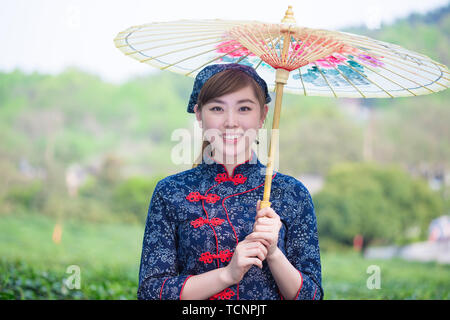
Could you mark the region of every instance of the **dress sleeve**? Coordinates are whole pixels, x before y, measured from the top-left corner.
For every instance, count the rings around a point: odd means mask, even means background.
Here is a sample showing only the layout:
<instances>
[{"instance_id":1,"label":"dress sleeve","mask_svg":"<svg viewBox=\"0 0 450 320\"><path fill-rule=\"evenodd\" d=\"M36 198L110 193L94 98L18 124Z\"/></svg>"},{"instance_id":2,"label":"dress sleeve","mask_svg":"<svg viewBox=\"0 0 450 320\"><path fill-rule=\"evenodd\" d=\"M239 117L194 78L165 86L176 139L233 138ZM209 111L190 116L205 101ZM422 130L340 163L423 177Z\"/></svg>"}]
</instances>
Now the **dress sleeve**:
<instances>
[{"instance_id":1,"label":"dress sleeve","mask_svg":"<svg viewBox=\"0 0 450 320\"><path fill-rule=\"evenodd\" d=\"M146 299L155 300L172 300L179 299L186 280L191 276L189 275L179 275L178 269L176 237L176 228L174 222L170 221L166 205L162 196L160 180L157 185L153 193L149 206L143 240L142 251L139 274L139 285L136 297L140 300Z\"/></svg>"},{"instance_id":2,"label":"dress sleeve","mask_svg":"<svg viewBox=\"0 0 450 320\"><path fill-rule=\"evenodd\" d=\"M301 275L302 281L296 296L295 300L319 300L323 299L323 289L321 283L321 270L320 253L316 219L314 207L311 196L306 188L302 186L300 193L303 199L300 203L291 221L287 231L286 248L286 255L288 259L298 271Z\"/></svg>"}]
</instances>

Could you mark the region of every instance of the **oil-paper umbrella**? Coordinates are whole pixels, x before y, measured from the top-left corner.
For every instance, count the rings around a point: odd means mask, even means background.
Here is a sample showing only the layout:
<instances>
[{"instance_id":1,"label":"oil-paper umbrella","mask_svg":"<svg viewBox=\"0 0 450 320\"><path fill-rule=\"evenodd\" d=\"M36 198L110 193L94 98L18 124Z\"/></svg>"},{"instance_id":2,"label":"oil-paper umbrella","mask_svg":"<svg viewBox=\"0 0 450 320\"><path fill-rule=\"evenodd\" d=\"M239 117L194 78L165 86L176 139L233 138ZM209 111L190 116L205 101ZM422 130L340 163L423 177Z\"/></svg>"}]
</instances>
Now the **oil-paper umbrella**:
<instances>
[{"instance_id":1,"label":"oil-paper umbrella","mask_svg":"<svg viewBox=\"0 0 450 320\"><path fill-rule=\"evenodd\" d=\"M290 5L280 24L267 23L255 21L197 20L182 20L170 22L160 22L133 26L117 34L113 42L125 55L163 70L167 70L193 77L203 68L210 64L225 63L237 63L252 66L276 93L275 104L264 191L264 197L261 203L261 208L270 206L270 194L276 146L283 91L312 96L322 96L360 98L388 98L420 95L433 93L448 88L450 83L450 74L447 67L421 54L410 51L397 45L376 40L363 36L342 32L307 28L296 25Z\"/></svg>"}]
</instances>

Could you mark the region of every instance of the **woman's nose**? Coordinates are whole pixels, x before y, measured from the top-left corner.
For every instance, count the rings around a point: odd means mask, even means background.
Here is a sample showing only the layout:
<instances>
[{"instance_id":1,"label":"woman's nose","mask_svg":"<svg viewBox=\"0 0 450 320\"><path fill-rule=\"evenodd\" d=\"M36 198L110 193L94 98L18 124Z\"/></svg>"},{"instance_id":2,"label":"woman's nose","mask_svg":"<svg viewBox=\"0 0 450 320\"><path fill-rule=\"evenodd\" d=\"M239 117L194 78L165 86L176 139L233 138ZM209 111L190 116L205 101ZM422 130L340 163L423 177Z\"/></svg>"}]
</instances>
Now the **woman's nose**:
<instances>
[{"instance_id":1,"label":"woman's nose","mask_svg":"<svg viewBox=\"0 0 450 320\"><path fill-rule=\"evenodd\" d=\"M224 125L227 127L235 127L238 123L237 119L237 115L232 111L227 111L225 115L225 121Z\"/></svg>"}]
</instances>

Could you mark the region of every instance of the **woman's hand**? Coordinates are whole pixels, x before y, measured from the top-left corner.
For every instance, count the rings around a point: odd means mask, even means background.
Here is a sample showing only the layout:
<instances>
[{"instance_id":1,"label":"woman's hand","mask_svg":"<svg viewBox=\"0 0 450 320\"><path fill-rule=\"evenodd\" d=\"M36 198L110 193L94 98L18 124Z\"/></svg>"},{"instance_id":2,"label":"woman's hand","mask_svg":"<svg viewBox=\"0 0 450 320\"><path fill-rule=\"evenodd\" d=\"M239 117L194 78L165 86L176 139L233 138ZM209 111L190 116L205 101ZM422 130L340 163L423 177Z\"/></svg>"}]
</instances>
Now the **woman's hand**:
<instances>
[{"instance_id":1,"label":"woman's hand","mask_svg":"<svg viewBox=\"0 0 450 320\"><path fill-rule=\"evenodd\" d=\"M267 254L267 250L265 246L262 242L258 241L248 240L246 239L240 242L239 242L235 249L234 253L230 262L226 267L224 267L226 273L227 279L230 283L235 284L242 280L243 277L253 264L262 269L262 262L265 258Z\"/></svg>"},{"instance_id":2,"label":"woman's hand","mask_svg":"<svg viewBox=\"0 0 450 320\"><path fill-rule=\"evenodd\" d=\"M278 239L279 231L282 225L280 218L276 212L272 208L268 207L260 209L261 200L258 200L257 205L257 214L255 218L255 223L253 228L253 232L246 237L245 240L259 241L265 245L267 249L267 253L266 258L270 258L272 254L274 254L277 248Z\"/></svg>"}]
</instances>

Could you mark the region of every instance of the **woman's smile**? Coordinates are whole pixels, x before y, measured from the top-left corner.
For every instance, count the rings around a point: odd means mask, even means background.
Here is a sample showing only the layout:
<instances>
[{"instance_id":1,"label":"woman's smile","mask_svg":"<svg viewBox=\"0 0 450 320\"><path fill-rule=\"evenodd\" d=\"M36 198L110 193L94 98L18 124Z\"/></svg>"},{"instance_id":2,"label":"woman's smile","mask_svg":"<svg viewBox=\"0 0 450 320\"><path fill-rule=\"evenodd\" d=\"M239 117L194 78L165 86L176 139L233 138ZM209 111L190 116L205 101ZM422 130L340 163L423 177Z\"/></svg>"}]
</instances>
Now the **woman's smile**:
<instances>
[{"instance_id":1,"label":"woman's smile","mask_svg":"<svg viewBox=\"0 0 450 320\"><path fill-rule=\"evenodd\" d=\"M223 134L222 137L224 143L229 144L234 144L236 145L242 136L242 134Z\"/></svg>"}]
</instances>

